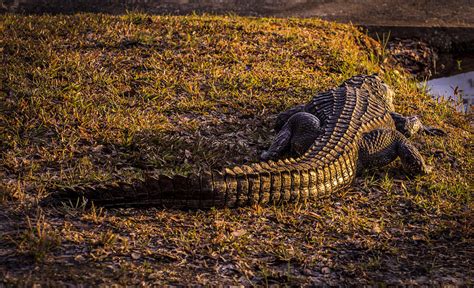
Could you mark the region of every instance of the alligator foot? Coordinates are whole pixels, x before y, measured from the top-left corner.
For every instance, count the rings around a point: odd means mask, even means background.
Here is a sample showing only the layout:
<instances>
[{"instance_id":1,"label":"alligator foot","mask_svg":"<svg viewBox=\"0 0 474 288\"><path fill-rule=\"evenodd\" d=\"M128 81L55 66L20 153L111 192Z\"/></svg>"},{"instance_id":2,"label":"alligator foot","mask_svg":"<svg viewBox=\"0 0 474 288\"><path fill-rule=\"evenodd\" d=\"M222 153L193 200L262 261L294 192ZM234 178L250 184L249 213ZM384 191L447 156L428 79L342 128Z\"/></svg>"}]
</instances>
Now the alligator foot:
<instances>
[{"instance_id":1,"label":"alligator foot","mask_svg":"<svg viewBox=\"0 0 474 288\"><path fill-rule=\"evenodd\" d=\"M430 172L430 168L426 165L422 156L416 148L403 134L396 130L386 129L376 129L363 135L363 137L360 143L358 170L369 168L381 167L390 163L398 157L400 158L403 167L407 174L411 175L426 174Z\"/></svg>"}]
</instances>

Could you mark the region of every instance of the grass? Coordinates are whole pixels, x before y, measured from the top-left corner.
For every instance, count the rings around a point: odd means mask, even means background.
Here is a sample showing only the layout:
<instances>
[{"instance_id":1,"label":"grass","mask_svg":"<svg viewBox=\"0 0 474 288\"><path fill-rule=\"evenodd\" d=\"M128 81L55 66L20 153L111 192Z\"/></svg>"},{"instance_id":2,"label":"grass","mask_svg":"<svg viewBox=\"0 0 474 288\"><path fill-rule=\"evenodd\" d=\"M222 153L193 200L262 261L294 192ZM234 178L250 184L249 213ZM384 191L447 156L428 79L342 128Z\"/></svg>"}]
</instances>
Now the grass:
<instances>
[{"instance_id":1,"label":"grass","mask_svg":"<svg viewBox=\"0 0 474 288\"><path fill-rule=\"evenodd\" d=\"M310 19L261 19L230 16L151 16L140 14L117 16L86 14L66 16L23 16L6 14L0 16L1 43L0 132L1 161L0 166L0 279L6 284L64 285L68 283L112 285L169 284L319 285L388 283L393 284L472 284L472 141L472 132L468 117L458 114L446 103L433 102L400 67L395 67L381 45L351 26ZM377 72L395 89L397 112L421 115L426 123L445 129L450 137L416 136L413 140L434 170L430 175L409 179L399 171L400 163L396 162L380 170L368 172L357 180L353 188L336 193L316 203L279 207L252 207L233 210L181 211L162 209L102 209L79 202L53 208L40 208L37 203L55 187L141 177L144 172L155 169L168 175L255 161L272 139L271 127L278 112L307 100L317 92L335 86L354 74Z\"/></svg>"},{"instance_id":2,"label":"grass","mask_svg":"<svg viewBox=\"0 0 474 288\"><path fill-rule=\"evenodd\" d=\"M46 222L45 218L40 209L35 218L34 223L27 215L26 219L27 227L23 232L23 236L19 242L17 242L17 250L21 253L26 253L26 254L34 257L35 261L39 262L43 260L49 252L61 243L61 239L56 231L52 228L50 224Z\"/></svg>"}]
</instances>

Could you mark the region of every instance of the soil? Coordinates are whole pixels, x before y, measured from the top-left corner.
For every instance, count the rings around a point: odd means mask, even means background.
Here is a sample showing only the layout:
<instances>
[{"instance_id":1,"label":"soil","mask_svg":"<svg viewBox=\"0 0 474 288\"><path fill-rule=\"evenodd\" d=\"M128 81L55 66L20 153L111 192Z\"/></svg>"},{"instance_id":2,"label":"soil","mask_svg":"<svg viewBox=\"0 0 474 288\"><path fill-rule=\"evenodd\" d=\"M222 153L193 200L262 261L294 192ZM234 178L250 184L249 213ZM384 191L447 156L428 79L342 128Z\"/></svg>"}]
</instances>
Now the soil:
<instances>
[{"instance_id":1,"label":"soil","mask_svg":"<svg viewBox=\"0 0 474 288\"><path fill-rule=\"evenodd\" d=\"M433 77L436 71L436 64L439 58L438 54L435 49L423 41L410 39L397 39L387 42L386 48L391 56L390 60L394 64L404 68L408 72L420 80Z\"/></svg>"}]
</instances>

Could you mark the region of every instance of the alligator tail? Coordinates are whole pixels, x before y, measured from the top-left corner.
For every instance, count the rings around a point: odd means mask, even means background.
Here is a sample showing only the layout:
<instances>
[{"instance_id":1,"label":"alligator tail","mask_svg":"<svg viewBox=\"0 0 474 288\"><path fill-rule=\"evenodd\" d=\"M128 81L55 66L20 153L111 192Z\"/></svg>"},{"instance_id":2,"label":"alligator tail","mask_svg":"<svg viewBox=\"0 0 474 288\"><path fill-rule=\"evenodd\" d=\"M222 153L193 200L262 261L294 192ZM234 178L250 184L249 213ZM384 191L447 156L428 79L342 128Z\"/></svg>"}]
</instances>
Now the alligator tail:
<instances>
[{"instance_id":1,"label":"alligator tail","mask_svg":"<svg viewBox=\"0 0 474 288\"><path fill-rule=\"evenodd\" d=\"M110 207L159 206L178 208L199 208L203 209L213 207L219 208L224 207L232 208L257 204L274 204L303 202L318 197L322 194L327 194L349 183L340 170L332 167L335 165L320 166L290 158L284 160L263 162L226 168L221 171L212 171L184 176L178 175L171 177L164 175L148 175L143 179L130 182L118 182L110 184L91 186L78 186L56 190L47 198L46 203L82 198L101 206ZM336 179L343 179L339 184Z\"/></svg>"}]
</instances>

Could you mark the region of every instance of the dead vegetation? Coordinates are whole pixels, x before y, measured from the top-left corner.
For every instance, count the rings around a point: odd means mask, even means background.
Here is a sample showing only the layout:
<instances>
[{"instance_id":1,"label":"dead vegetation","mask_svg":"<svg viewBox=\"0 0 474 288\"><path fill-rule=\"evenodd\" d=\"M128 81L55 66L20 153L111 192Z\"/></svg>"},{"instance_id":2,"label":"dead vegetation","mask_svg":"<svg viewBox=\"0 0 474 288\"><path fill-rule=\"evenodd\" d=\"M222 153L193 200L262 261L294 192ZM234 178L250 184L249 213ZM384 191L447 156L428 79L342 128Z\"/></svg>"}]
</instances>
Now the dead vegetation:
<instances>
[{"instance_id":1,"label":"dead vegetation","mask_svg":"<svg viewBox=\"0 0 474 288\"><path fill-rule=\"evenodd\" d=\"M352 27L317 20L277 19L205 16L168 17L131 14L119 17L85 14L69 16L27 16L1 15L0 145L1 153L0 174L0 273L3 284L41 284L54 286L69 283L95 285L176 284L315 285L358 284L472 284L473 249L472 208L472 132L466 117L455 112L445 103L435 103L400 69L392 66L381 46ZM447 130L450 137L417 136L414 140L434 170L430 175L409 179L399 172L399 163L367 174L357 180L353 188L337 193L317 203L282 207L252 207L233 210L181 211L162 209L102 209L80 201L57 207L40 208L37 204L53 187L137 177L145 171L154 170L171 174L254 161L271 140L274 114L292 105L304 102L316 92L336 85L352 75L378 72L397 92L397 108L400 113L421 115L424 121Z\"/></svg>"}]
</instances>

